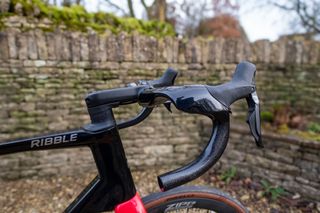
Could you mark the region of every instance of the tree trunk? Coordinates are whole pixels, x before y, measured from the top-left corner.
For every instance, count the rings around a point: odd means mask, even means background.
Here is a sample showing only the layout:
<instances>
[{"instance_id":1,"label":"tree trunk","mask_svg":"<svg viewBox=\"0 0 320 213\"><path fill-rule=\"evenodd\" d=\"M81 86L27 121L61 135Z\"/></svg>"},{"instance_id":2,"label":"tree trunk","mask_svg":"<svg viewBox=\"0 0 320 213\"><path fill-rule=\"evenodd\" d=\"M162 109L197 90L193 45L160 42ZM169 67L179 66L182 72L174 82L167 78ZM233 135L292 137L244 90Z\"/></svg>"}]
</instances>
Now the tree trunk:
<instances>
[{"instance_id":1,"label":"tree trunk","mask_svg":"<svg viewBox=\"0 0 320 213\"><path fill-rule=\"evenodd\" d=\"M157 16L159 17L157 17L159 21L164 22L166 21L166 9L167 5L166 4L166 0L156 0L157 10Z\"/></svg>"},{"instance_id":2,"label":"tree trunk","mask_svg":"<svg viewBox=\"0 0 320 213\"><path fill-rule=\"evenodd\" d=\"M62 5L62 6L69 7L71 6L71 0L63 0Z\"/></svg>"},{"instance_id":3,"label":"tree trunk","mask_svg":"<svg viewBox=\"0 0 320 213\"><path fill-rule=\"evenodd\" d=\"M131 17L135 18L135 13L134 12L132 0L127 0L129 11Z\"/></svg>"}]
</instances>

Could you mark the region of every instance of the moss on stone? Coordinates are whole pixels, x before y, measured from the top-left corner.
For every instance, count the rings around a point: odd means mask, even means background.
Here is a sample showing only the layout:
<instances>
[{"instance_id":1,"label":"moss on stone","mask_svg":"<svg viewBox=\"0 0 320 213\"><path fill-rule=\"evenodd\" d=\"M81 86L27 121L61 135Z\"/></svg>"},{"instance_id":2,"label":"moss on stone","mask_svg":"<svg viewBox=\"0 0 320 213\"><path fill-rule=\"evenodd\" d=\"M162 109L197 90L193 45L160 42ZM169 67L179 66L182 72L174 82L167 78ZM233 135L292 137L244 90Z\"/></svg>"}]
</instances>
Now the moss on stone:
<instances>
[{"instance_id":1,"label":"moss on stone","mask_svg":"<svg viewBox=\"0 0 320 213\"><path fill-rule=\"evenodd\" d=\"M19 14L31 18L41 19L46 18L52 21L56 25L65 25L68 29L87 32L90 28L98 32L102 33L108 30L114 33L125 32L130 33L136 31L140 33L157 37L166 36L171 36L175 35L174 29L170 24L156 21L144 21L132 18L119 18L112 14L103 12L91 13L87 12L84 7L78 5L74 5L70 7L59 7L46 5L42 0L11 0L9 13L0 15L0 28L4 26L3 19L9 15L15 15ZM50 26L44 30L50 30Z\"/></svg>"},{"instance_id":2,"label":"moss on stone","mask_svg":"<svg viewBox=\"0 0 320 213\"><path fill-rule=\"evenodd\" d=\"M317 141L320 142L320 134L315 132L309 131L296 131L296 134L300 137L307 140Z\"/></svg>"},{"instance_id":3,"label":"moss on stone","mask_svg":"<svg viewBox=\"0 0 320 213\"><path fill-rule=\"evenodd\" d=\"M311 122L308 126L308 131L320 134L320 123Z\"/></svg>"},{"instance_id":4,"label":"moss on stone","mask_svg":"<svg viewBox=\"0 0 320 213\"><path fill-rule=\"evenodd\" d=\"M274 117L273 119L273 113L269 111L262 111L261 114L261 120L267 122L273 122Z\"/></svg>"}]
</instances>

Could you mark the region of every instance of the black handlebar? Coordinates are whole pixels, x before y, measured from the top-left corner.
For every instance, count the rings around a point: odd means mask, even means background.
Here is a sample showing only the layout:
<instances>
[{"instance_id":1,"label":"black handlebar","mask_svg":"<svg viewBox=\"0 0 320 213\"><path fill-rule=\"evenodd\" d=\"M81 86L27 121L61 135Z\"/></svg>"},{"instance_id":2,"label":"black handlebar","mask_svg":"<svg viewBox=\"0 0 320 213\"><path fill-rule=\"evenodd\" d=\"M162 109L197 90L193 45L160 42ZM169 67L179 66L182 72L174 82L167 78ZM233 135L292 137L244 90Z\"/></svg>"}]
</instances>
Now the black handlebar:
<instances>
[{"instance_id":1,"label":"black handlebar","mask_svg":"<svg viewBox=\"0 0 320 213\"><path fill-rule=\"evenodd\" d=\"M181 86L146 90L140 94L139 100L142 105L147 106L160 105L158 104L166 103L168 100L175 105L177 109L185 112L204 115L209 117L213 123L213 127L210 139L206 147L199 157L194 161L183 167L168 173L159 176L158 179L159 185L162 190L167 190L188 182L200 176L216 163L222 154L227 144L229 133L229 108L226 107L214 98L212 96L208 91L206 87L202 85L192 85L188 86Z\"/></svg>"},{"instance_id":2,"label":"black handlebar","mask_svg":"<svg viewBox=\"0 0 320 213\"><path fill-rule=\"evenodd\" d=\"M228 141L229 135L229 114L225 112L225 114L221 120L212 120L213 124L213 128L210 139L206 147L202 152L197 159L185 166L176 170L158 176L158 182L160 187L162 191L165 191L186 183L191 181L195 179L200 176L213 166L219 159L223 153L226 147Z\"/></svg>"},{"instance_id":3,"label":"black handlebar","mask_svg":"<svg viewBox=\"0 0 320 213\"><path fill-rule=\"evenodd\" d=\"M167 103L168 100L175 105L177 109L185 112L205 115L211 118L213 122L213 126L210 139L206 148L196 160L183 167L168 173L158 176L159 187L163 190L167 190L188 182L200 176L216 163L224 151L228 141L229 133L229 120L230 104L239 99L246 98L249 106L248 122L252 133L258 146L262 148L260 125L260 117L258 96L256 96L254 79L255 73L255 66L247 62L243 62L238 65L234 76L231 82L216 86L190 85L191 86L169 87L165 88L144 90L139 97L140 104L144 106L151 106Z\"/></svg>"},{"instance_id":4,"label":"black handlebar","mask_svg":"<svg viewBox=\"0 0 320 213\"><path fill-rule=\"evenodd\" d=\"M143 81L137 86L121 88L98 91L88 94L85 100L88 108L90 108L102 105L109 105L116 106L134 103L136 103L138 100L139 93L143 90L147 88L155 88L159 87L172 86L176 77L178 72L172 69L173 68L168 68L164 74L159 79L148 81Z\"/></svg>"},{"instance_id":5,"label":"black handlebar","mask_svg":"<svg viewBox=\"0 0 320 213\"><path fill-rule=\"evenodd\" d=\"M125 128L137 124L146 118L152 111L153 107L162 104L168 105L168 101L174 104L176 108L184 112L205 115L212 119L213 125L211 136L207 146L197 159L183 167L159 176L158 181L162 190L167 190L188 182L200 176L216 163L223 153L227 145L229 134L229 121L230 105L235 101L242 98L246 98L248 103L248 123L258 146L262 148L260 122L259 100L256 91L254 79L256 70L254 65L248 62L243 62L238 65L233 78L231 82L215 86L200 85L180 86L172 86L177 75L177 72L169 68L160 79L149 81L140 81L139 85L131 87L101 91L90 94L86 97L86 101L89 112L103 106L107 106L116 107L120 105L139 102L144 108L138 116L128 121L122 122L117 124L118 128ZM95 112L90 113L95 115Z\"/></svg>"}]
</instances>

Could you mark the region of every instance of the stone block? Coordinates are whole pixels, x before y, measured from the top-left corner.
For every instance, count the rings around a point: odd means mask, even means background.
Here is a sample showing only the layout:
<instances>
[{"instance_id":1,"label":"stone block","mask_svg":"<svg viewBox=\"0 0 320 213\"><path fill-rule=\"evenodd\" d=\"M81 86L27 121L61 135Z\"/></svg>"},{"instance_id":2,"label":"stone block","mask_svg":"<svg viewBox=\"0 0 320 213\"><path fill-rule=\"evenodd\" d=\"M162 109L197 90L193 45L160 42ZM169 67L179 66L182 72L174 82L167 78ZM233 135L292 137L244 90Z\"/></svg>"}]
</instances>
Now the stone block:
<instances>
[{"instance_id":1,"label":"stone block","mask_svg":"<svg viewBox=\"0 0 320 213\"><path fill-rule=\"evenodd\" d=\"M13 168L18 168L19 166L19 159L17 158L4 158L6 159L1 159L0 162L0 166L3 172L4 171L9 170L13 170Z\"/></svg>"},{"instance_id":2,"label":"stone block","mask_svg":"<svg viewBox=\"0 0 320 213\"><path fill-rule=\"evenodd\" d=\"M320 156L318 154L312 153L306 153L306 152L302 154L302 159L312 162L318 162L320 165Z\"/></svg>"},{"instance_id":3,"label":"stone block","mask_svg":"<svg viewBox=\"0 0 320 213\"><path fill-rule=\"evenodd\" d=\"M12 170L14 171L5 172L1 172L0 174L0 178L4 179L5 180L15 180L20 178L21 176L20 177L20 172L16 170Z\"/></svg>"},{"instance_id":4,"label":"stone block","mask_svg":"<svg viewBox=\"0 0 320 213\"><path fill-rule=\"evenodd\" d=\"M9 11L10 5L10 0L1 0L0 3L0 13L7 13Z\"/></svg>"},{"instance_id":5,"label":"stone block","mask_svg":"<svg viewBox=\"0 0 320 213\"><path fill-rule=\"evenodd\" d=\"M48 58L48 60L55 60L57 59L56 46L55 37L56 37L55 33L48 32L46 33L45 34L46 43Z\"/></svg>"},{"instance_id":6,"label":"stone block","mask_svg":"<svg viewBox=\"0 0 320 213\"><path fill-rule=\"evenodd\" d=\"M34 60L38 59L38 49L35 35L33 31L29 31L27 35L27 43L28 49L27 47L28 53L28 59Z\"/></svg>"},{"instance_id":7,"label":"stone block","mask_svg":"<svg viewBox=\"0 0 320 213\"><path fill-rule=\"evenodd\" d=\"M106 34L105 36L104 34L99 36L98 52L99 56L98 54L99 61L103 62L107 60L107 45Z\"/></svg>"},{"instance_id":8,"label":"stone block","mask_svg":"<svg viewBox=\"0 0 320 213\"><path fill-rule=\"evenodd\" d=\"M48 58L48 55L46 39L45 34L40 30L36 30L35 32L35 36L36 44L38 52L38 59L45 60L49 59Z\"/></svg>"},{"instance_id":9,"label":"stone block","mask_svg":"<svg viewBox=\"0 0 320 213\"><path fill-rule=\"evenodd\" d=\"M284 64L286 56L286 42L282 40L278 40L280 41L273 42L271 45L271 51L270 62L276 64Z\"/></svg>"},{"instance_id":10,"label":"stone block","mask_svg":"<svg viewBox=\"0 0 320 213\"><path fill-rule=\"evenodd\" d=\"M302 41L290 41L290 40L286 42L286 55L285 60L286 64L301 64L303 61L303 54L304 42Z\"/></svg>"},{"instance_id":11,"label":"stone block","mask_svg":"<svg viewBox=\"0 0 320 213\"><path fill-rule=\"evenodd\" d=\"M178 62L181 63L185 63L186 61L186 41L185 41L181 39L180 38L178 45Z\"/></svg>"},{"instance_id":12,"label":"stone block","mask_svg":"<svg viewBox=\"0 0 320 213\"><path fill-rule=\"evenodd\" d=\"M224 154L230 159L236 161L244 161L245 157L245 153L243 152L232 149ZM230 145L229 143L228 147Z\"/></svg>"},{"instance_id":13,"label":"stone block","mask_svg":"<svg viewBox=\"0 0 320 213\"><path fill-rule=\"evenodd\" d=\"M185 53L186 63L201 63L202 61L202 56L201 41L196 39L192 39L186 43L186 48Z\"/></svg>"},{"instance_id":14,"label":"stone block","mask_svg":"<svg viewBox=\"0 0 320 213\"><path fill-rule=\"evenodd\" d=\"M319 170L318 170L314 168L313 169L307 168L302 168L301 171L301 175L300 175L301 177L312 181L319 180Z\"/></svg>"},{"instance_id":15,"label":"stone block","mask_svg":"<svg viewBox=\"0 0 320 213\"><path fill-rule=\"evenodd\" d=\"M232 63L238 63L236 55L237 55L237 40L235 39L229 39L227 40L226 40L223 46L222 51L222 63L227 63L225 64Z\"/></svg>"},{"instance_id":16,"label":"stone block","mask_svg":"<svg viewBox=\"0 0 320 213\"><path fill-rule=\"evenodd\" d=\"M209 49L210 40L201 40L201 56L202 54L201 63L204 64L205 64L209 62L210 48Z\"/></svg>"},{"instance_id":17,"label":"stone block","mask_svg":"<svg viewBox=\"0 0 320 213\"><path fill-rule=\"evenodd\" d=\"M271 45L269 40L259 40L255 42L251 45L253 51L253 55L254 57L252 60L255 62L266 63L270 63Z\"/></svg>"},{"instance_id":18,"label":"stone block","mask_svg":"<svg viewBox=\"0 0 320 213\"><path fill-rule=\"evenodd\" d=\"M250 154L247 154L245 160L251 165L253 165L258 166L265 169L276 170L274 171L284 172L288 174L294 175L298 175L300 172L300 171L299 167L295 166L296 165L287 164L276 161L271 160L261 157Z\"/></svg>"},{"instance_id":19,"label":"stone block","mask_svg":"<svg viewBox=\"0 0 320 213\"><path fill-rule=\"evenodd\" d=\"M271 160L279 161L280 162L289 163L289 164L293 163L293 157L291 154L290 156L286 155L286 152L281 153L281 152L279 153L275 151L271 150L265 150L265 153L264 151L266 158L267 158Z\"/></svg>"},{"instance_id":20,"label":"stone block","mask_svg":"<svg viewBox=\"0 0 320 213\"><path fill-rule=\"evenodd\" d=\"M119 56L118 61L133 61L133 37L124 33L120 33L117 38L119 47L118 53L119 51L118 58Z\"/></svg>"},{"instance_id":21,"label":"stone block","mask_svg":"<svg viewBox=\"0 0 320 213\"><path fill-rule=\"evenodd\" d=\"M84 61L88 61L89 59L89 49L88 38L87 36L81 35L80 38L80 50L81 60Z\"/></svg>"},{"instance_id":22,"label":"stone block","mask_svg":"<svg viewBox=\"0 0 320 213\"><path fill-rule=\"evenodd\" d=\"M4 32L0 32L0 60L2 59L3 60L9 59L9 53L8 38L8 34Z\"/></svg>"},{"instance_id":23,"label":"stone block","mask_svg":"<svg viewBox=\"0 0 320 213\"><path fill-rule=\"evenodd\" d=\"M314 65L319 64L320 61L318 59L320 56L320 46L319 42L315 41L310 41L310 46L311 48L309 50L309 64Z\"/></svg>"},{"instance_id":24,"label":"stone block","mask_svg":"<svg viewBox=\"0 0 320 213\"><path fill-rule=\"evenodd\" d=\"M163 38L159 38L161 39L158 39L158 46L157 50L158 48L157 61L160 62L167 62L168 56L167 48L169 49L170 46L167 46L165 43L164 39Z\"/></svg>"},{"instance_id":25,"label":"stone block","mask_svg":"<svg viewBox=\"0 0 320 213\"><path fill-rule=\"evenodd\" d=\"M226 40L222 38L218 38L209 42L209 60L208 58L209 63L216 64L222 63L223 57L223 50L225 41Z\"/></svg>"},{"instance_id":26,"label":"stone block","mask_svg":"<svg viewBox=\"0 0 320 213\"><path fill-rule=\"evenodd\" d=\"M172 61L170 62L177 63L179 62L179 42L178 38L171 38L172 37L168 38L169 40L169 41L166 42L169 42L171 40L169 39L173 39L171 44L172 44L171 47L166 47L168 48L167 51L171 51L171 48L172 46ZM169 58L168 56L168 61L170 61L171 54L168 54Z\"/></svg>"},{"instance_id":27,"label":"stone block","mask_svg":"<svg viewBox=\"0 0 320 213\"><path fill-rule=\"evenodd\" d=\"M71 37L69 32L63 32L61 35L60 45L59 54L59 59L63 61L71 61L72 57L71 48L72 50L71 41Z\"/></svg>"},{"instance_id":28,"label":"stone block","mask_svg":"<svg viewBox=\"0 0 320 213\"><path fill-rule=\"evenodd\" d=\"M40 177L47 176L49 176L59 174L59 168L52 167L50 168L43 168L41 171L40 169L37 175Z\"/></svg>"},{"instance_id":29,"label":"stone block","mask_svg":"<svg viewBox=\"0 0 320 213\"><path fill-rule=\"evenodd\" d=\"M137 62L148 62L152 61L156 59L156 51L157 45L158 47L157 41L154 37L150 37L139 35L134 35L133 38L133 60Z\"/></svg>"},{"instance_id":30,"label":"stone block","mask_svg":"<svg viewBox=\"0 0 320 213\"><path fill-rule=\"evenodd\" d=\"M18 59L18 51L16 42L17 36L20 32L19 30L12 28L14 29L10 29L6 30L8 31L8 39L9 55L10 59Z\"/></svg>"},{"instance_id":31,"label":"stone block","mask_svg":"<svg viewBox=\"0 0 320 213\"><path fill-rule=\"evenodd\" d=\"M72 43L71 41L71 57L72 61L77 62L81 60L81 42L80 33L76 32L72 32L70 35Z\"/></svg>"},{"instance_id":32,"label":"stone block","mask_svg":"<svg viewBox=\"0 0 320 213\"><path fill-rule=\"evenodd\" d=\"M18 55L20 60L23 60L28 59L28 38L27 33L20 33L17 37L17 41Z\"/></svg>"},{"instance_id":33,"label":"stone block","mask_svg":"<svg viewBox=\"0 0 320 213\"><path fill-rule=\"evenodd\" d=\"M249 45L248 43L240 39L237 39L236 42L236 47L235 62L238 63L244 60L249 60L248 56L245 54L248 52L246 52Z\"/></svg>"},{"instance_id":34,"label":"stone block","mask_svg":"<svg viewBox=\"0 0 320 213\"><path fill-rule=\"evenodd\" d=\"M27 170L24 170L20 171L20 176L24 178L36 176L38 173L38 171L36 170L31 169L27 168Z\"/></svg>"},{"instance_id":35,"label":"stone block","mask_svg":"<svg viewBox=\"0 0 320 213\"><path fill-rule=\"evenodd\" d=\"M300 168L308 170L319 169L320 167L319 163L318 165L317 162L312 162L298 158L296 158L294 163Z\"/></svg>"},{"instance_id":36,"label":"stone block","mask_svg":"<svg viewBox=\"0 0 320 213\"><path fill-rule=\"evenodd\" d=\"M67 47L64 47L64 43L66 42L62 41L65 39L63 34L64 33L60 31L56 31L53 38L54 45L56 58L59 61L63 61L65 56L65 54L64 49Z\"/></svg>"},{"instance_id":37,"label":"stone block","mask_svg":"<svg viewBox=\"0 0 320 213\"><path fill-rule=\"evenodd\" d=\"M157 145L153 146L145 146L143 149L144 153L146 154L150 154L152 156L163 156L168 154L173 153L173 146L171 145Z\"/></svg>"},{"instance_id":38,"label":"stone block","mask_svg":"<svg viewBox=\"0 0 320 213\"><path fill-rule=\"evenodd\" d=\"M100 61L99 58L99 39L98 35L94 32L92 32L88 35L88 39L89 55L89 60L92 62L96 61Z\"/></svg>"},{"instance_id":39,"label":"stone block","mask_svg":"<svg viewBox=\"0 0 320 213\"><path fill-rule=\"evenodd\" d=\"M108 59L108 61L120 61L124 59L120 58L125 54L121 53L123 52L123 47L119 41L118 43L118 38L116 35L112 34L110 34L106 39L106 47ZM124 40L125 38L123 37L119 37Z\"/></svg>"},{"instance_id":40,"label":"stone block","mask_svg":"<svg viewBox=\"0 0 320 213\"><path fill-rule=\"evenodd\" d=\"M174 152L189 153L190 153L190 152L195 154L199 153L199 146L196 144L180 144L182 145L178 145L174 146Z\"/></svg>"}]
</instances>

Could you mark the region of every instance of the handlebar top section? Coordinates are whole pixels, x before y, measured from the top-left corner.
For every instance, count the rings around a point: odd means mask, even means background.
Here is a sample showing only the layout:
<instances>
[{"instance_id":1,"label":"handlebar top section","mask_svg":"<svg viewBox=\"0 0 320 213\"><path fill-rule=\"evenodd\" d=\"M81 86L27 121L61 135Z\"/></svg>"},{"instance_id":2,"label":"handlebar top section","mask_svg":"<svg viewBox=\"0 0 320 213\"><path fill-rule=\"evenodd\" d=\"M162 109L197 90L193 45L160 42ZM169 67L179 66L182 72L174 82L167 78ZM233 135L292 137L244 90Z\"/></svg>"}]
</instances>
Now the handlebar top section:
<instances>
[{"instance_id":1,"label":"handlebar top section","mask_svg":"<svg viewBox=\"0 0 320 213\"><path fill-rule=\"evenodd\" d=\"M107 105L116 106L128 104L137 102L139 95L141 91L147 88L153 88L171 86L173 85L176 78L178 72L172 69L173 68L168 68L164 74L159 79L147 81L139 81L138 85L131 87L120 88L98 91L88 94L85 100L88 108L90 108L102 105Z\"/></svg>"}]
</instances>

